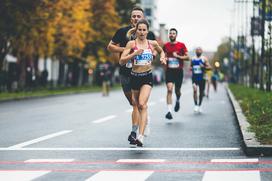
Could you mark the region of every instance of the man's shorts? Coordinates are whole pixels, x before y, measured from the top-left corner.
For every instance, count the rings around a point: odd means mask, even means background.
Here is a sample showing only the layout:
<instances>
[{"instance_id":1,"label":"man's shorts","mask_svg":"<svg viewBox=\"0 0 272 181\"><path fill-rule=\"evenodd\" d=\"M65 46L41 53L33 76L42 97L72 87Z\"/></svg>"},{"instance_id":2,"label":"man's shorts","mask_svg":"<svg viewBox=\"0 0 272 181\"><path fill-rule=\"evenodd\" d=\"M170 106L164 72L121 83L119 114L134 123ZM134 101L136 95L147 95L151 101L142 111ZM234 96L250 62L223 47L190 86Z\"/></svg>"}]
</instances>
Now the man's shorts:
<instances>
[{"instance_id":1,"label":"man's shorts","mask_svg":"<svg viewBox=\"0 0 272 181\"><path fill-rule=\"evenodd\" d=\"M125 92L131 92L131 76L120 75L120 80L123 91L123 92L127 93Z\"/></svg>"},{"instance_id":2,"label":"man's shorts","mask_svg":"<svg viewBox=\"0 0 272 181\"><path fill-rule=\"evenodd\" d=\"M167 69L166 72L166 83L167 83L171 82L175 84L176 87L180 88L182 84L183 80L183 69Z\"/></svg>"},{"instance_id":3,"label":"man's shorts","mask_svg":"<svg viewBox=\"0 0 272 181\"><path fill-rule=\"evenodd\" d=\"M200 91L204 91L205 87L205 82L206 84L205 79L200 79L192 78L192 82L194 86L194 84L199 87Z\"/></svg>"}]
</instances>

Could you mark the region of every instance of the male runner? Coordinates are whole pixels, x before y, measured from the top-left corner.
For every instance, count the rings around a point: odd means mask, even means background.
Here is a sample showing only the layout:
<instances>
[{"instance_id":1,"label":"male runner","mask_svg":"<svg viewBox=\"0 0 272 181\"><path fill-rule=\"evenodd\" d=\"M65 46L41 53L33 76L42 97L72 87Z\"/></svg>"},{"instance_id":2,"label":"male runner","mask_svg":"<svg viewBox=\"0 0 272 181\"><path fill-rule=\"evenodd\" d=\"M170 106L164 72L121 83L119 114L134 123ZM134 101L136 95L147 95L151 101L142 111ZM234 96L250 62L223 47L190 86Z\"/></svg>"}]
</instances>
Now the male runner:
<instances>
[{"instance_id":1,"label":"male runner","mask_svg":"<svg viewBox=\"0 0 272 181\"><path fill-rule=\"evenodd\" d=\"M179 111L180 106L180 102L181 92L180 90L182 85L183 77L183 61L189 60L188 52L186 47L184 43L176 41L178 31L174 28L171 28L169 32L169 36L170 42L167 42L164 46L164 50L166 54L167 58L166 76L167 94L167 103L168 111L165 117L168 119L173 119L172 112L172 94L174 85L175 85L176 103L174 108L175 112Z\"/></svg>"},{"instance_id":2,"label":"male runner","mask_svg":"<svg viewBox=\"0 0 272 181\"><path fill-rule=\"evenodd\" d=\"M195 52L196 54L197 55L193 57L191 61L192 75L193 90L194 104L195 102L194 112L198 113L201 112L202 112L201 107L202 102L204 94L205 86L205 81L204 76L205 70L207 70L211 69L210 65L206 57L202 56L203 51L202 48L198 47ZM199 97L198 95L198 88L199 90ZM199 101L197 101L198 99L199 98Z\"/></svg>"}]
</instances>

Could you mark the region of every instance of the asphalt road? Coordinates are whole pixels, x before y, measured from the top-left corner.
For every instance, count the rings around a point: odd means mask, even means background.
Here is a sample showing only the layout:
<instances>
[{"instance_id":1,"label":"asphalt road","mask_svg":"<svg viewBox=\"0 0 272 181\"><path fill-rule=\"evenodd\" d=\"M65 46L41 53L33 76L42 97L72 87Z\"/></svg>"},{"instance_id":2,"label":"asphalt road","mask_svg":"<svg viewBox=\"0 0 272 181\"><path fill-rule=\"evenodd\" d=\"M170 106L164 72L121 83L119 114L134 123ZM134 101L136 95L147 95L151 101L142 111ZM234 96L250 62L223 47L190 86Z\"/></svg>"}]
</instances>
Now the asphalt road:
<instances>
[{"instance_id":1,"label":"asphalt road","mask_svg":"<svg viewBox=\"0 0 272 181\"><path fill-rule=\"evenodd\" d=\"M164 117L167 111L165 100L166 90L165 86L154 87L149 102L149 110L151 133L145 140L143 148L130 148L127 139L131 126L131 109L121 91L111 92L109 97L102 97L101 93L80 94L0 103L0 180L35 180L39 181L50 180L73 180L77 181L86 180L119 180L140 181L144 180L153 181L167 180L192 181L236 181L240 180L253 181L272 181L272 157L247 157L243 152L241 146L241 139L234 116L224 85L219 85L218 93L211 90L209 99L205 98L203 104L203 114L194 114L193 109L192 87L189 81L182 86L181 110L174 114L174 119L168 122Z\"/></svg>"}]
</instances>

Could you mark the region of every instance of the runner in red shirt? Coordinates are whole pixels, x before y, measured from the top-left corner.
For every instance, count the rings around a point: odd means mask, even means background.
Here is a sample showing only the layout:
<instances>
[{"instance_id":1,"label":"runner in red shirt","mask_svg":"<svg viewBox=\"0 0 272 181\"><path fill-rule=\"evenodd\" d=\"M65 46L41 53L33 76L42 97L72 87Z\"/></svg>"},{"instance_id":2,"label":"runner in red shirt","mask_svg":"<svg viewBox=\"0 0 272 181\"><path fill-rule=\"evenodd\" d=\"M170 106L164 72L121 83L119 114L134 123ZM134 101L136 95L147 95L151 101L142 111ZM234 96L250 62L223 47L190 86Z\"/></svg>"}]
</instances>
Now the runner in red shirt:
<instances>
[{"instance_id":1,"label":"runner in red shirt","mask_svg":"<svg viewBox=\"0 0 272 181\"><path fill-rule=\"evenodd\" d=\"M186 47L184 43L176 41L177 33L178 33L176 29L175 28L171 28L169 32L169 36L170 42L167 42L164 46L164 50L166 54L167 58L166 76L167 94L167 101L168 111L165 117L168 119L173 119L172 112L172 95L174 84L175 84L176 103L174 109L176 113L179 110L180 106L179 100L181 95L181 91L180 91L183 79L183 61L188 61L189 59L188 52Z\"/></svg>"}]
</instances>

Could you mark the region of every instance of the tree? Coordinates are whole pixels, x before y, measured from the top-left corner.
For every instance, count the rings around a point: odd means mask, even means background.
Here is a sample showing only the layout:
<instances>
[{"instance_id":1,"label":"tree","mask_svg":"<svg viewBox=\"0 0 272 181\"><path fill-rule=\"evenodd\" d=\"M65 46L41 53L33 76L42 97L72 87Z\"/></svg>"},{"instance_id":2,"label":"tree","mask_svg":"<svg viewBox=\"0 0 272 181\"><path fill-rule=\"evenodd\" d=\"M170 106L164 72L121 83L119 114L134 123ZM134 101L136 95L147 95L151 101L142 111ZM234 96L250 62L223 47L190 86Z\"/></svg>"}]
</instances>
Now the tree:
<instances>
[{"instance_id":1,"label":"tree","mask_svg":"<svg viewBox=\"0 0 272 181\"><path fill-rule=\"evenodd\" d=\"M100 0L94 0L93 3L92 9L93 15L92 23L91 23L93 28L96 32L96 36L93 41L90 41L86 46L85 53L84 51L84 56L89 56L90 54L94 56L93 57L88 59L93 60L95 59L96 61L109 59L109 53L106 49L108 43L112 37L114 33L120 26L120 20L116 11L115 8L116 1L114 0L106 0L108 1Z\"/></svg>"},{"instance_id":2,"label":"tree","mask_svg":"<svg viewBox=\"0 0 272 181\"><path fill-rule=\"evenodd\" d=\"M56 48L55 53L58 57L80 57L83 49L86 43L94 40L94 36L97 34L93 31L90 20L94 17L90 10L92 5L90 0L68 1L58 0L56 4L55 3L55 8L54 12L56 12L55 17L56 32L55 37Z\"/></svg>"}]
</instances>

